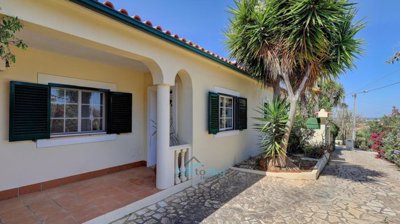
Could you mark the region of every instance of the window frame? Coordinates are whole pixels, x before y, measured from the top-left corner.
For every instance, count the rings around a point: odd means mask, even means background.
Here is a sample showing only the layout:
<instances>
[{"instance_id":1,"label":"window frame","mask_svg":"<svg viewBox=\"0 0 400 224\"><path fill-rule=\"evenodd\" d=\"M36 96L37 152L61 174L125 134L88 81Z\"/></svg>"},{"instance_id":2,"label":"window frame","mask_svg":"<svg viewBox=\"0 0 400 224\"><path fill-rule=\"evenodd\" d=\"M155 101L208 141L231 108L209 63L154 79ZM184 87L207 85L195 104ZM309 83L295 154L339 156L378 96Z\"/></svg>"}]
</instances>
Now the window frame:
<instances>
[{"instance_id":1,"label":"window frame","mask_svg":"<svg viewBox=\"0 0 400 224\"><path fill-rule=\"evenodd\" d=\"M219 94L219 103L218 107L219 119L219 132L234 131L235 129L235 97L237 96L233 96L228 94L221 93L217 93ZM232 108L231 106L232 111L232 115L230 119L232 120L232 127L226 128L221 128L221 119L226 119L227 119L226 115L224 118L222 117L221 116L221 98L230 98L232 101ZM223 108L227 108L225 105Z\"/></svg>"},{"instance_id":2,"label":"window frame","mask_svg":"<svg viewBox=\"0 0 400 224\"><path fill-rule=\"evenodd\" d=\"M79 136L92 135L107 134L107 113L106 115L107 107L107 93L111 90L107 89L104 89L88 87L60 84L53 83L49 83L50 91L49 89L50 94L49 109L51 110L52 103L51 100L51 92L53 88L57 88L64 89L65 92L64 95L66 94L66 90L74 90L78 91L78 117L77 115L78 123L78 131L69 133L61 132L63 133L51 133L51 125L53 119L50 111L49 116L50 123L49 121L50 131L50 138L67 137ZM81 125L82 121L82 92L97 92L103 94L102 105L102 112L103 114L101 118L103 130L95 131L83 131L85 132L80 131L82 127ZM64 101L64 115L65 113L65 107L66 103ZM62 118L64 121L68 118L64 117ZM64 132L65 130L65 121L64 123Z\"/></svg>"}]
</instances>

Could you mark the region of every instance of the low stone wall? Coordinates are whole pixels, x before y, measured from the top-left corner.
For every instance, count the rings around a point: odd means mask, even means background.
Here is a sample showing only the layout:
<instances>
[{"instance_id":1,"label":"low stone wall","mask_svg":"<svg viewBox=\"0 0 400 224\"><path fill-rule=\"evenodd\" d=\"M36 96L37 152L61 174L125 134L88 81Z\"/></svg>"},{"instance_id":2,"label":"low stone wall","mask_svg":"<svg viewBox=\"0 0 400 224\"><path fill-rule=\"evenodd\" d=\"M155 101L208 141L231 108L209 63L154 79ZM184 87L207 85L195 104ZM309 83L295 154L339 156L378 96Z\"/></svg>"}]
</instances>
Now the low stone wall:
<instances>
[{"instance_id":1,"label":"low stone wall","mask_svg":"<svg viewBox=\"0 0 400 224\"><path fill-rule=\"evenodd\" d=\"M287 179L304 180L314 180L318 179L319 176L325 167L328 162L330 157L330 153L327 152L319 159L317 163L314 167L312 171L296 172L272 172L257 170L245 169L243 168L231 167L231 169L236 170L243 172L252 173L260 175L262 175L270 177L275 177Z\"/></svg>"}]
</instances>

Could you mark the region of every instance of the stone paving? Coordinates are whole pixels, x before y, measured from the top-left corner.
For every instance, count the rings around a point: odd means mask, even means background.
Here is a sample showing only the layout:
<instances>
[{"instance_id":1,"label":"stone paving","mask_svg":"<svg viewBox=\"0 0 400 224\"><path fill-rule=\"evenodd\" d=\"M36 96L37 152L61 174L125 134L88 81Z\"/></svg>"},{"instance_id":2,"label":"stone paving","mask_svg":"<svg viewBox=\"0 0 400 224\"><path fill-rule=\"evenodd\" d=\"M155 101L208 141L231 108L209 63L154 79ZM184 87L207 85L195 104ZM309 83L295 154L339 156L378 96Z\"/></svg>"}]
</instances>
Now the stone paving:
<instances>
[{"instance_id":1,"label":"stone paving","mask_svg":"<svg viewBox=\"0 0 400 224\"><path fill-rule=\"evenodd\" d=\"M225 176L212 178L196 187L189 188L162 201L140 210L114 222L114 224L149 223L285 223L400 223L400 171L398 167L384 160L375 159L373 153L361 151L349 151L338 148L334 153L330 162L319 179L315 181L305 180L289 180L267 177L235 171L228 171Z\"/></svg>"}]
</instances>

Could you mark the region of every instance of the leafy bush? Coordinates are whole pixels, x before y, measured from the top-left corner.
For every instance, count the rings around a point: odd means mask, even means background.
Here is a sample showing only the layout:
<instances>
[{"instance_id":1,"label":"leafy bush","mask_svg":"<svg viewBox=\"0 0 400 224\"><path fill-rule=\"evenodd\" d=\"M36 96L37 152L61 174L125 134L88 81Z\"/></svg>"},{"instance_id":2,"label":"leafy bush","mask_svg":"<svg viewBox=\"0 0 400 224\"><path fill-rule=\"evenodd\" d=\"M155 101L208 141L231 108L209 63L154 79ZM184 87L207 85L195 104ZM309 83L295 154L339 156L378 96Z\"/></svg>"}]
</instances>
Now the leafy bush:
<instances>
[{"instance_id":1,"label":"leafy bush","mask_svg":"<svg viewBox=\"0 0 400 224\"><path fill-rule=\"evenodd\" d=\"M22 30L23 26L19 19L15 17L10 17L6 16L1 19L2 20L0 26L0 55L1 59L5 61L8 67L10 62L16 63L16 58L14 54L12 53L10 49L10 45L14 45L18 48L25 49L27 48L27 45L20 39L16 37L15 33L21 30Z\"/></svg>"},{"instance_id":2,"label":"leafy bush","mask_svg":"<svg viewBox=\"0 0 400 224\"><path fill-rule=\"evenodd\" d=\"M356 136L355 147L364 150L369 150L372 146L373 142L370 139L371 134L368 128L364 128L364 129L357 131Z\"/></svg>"},{"instance_id":3,"label":"leafy bush","mask_svg":"<svg viewBox=\"0 0 400 224\"><path fill-rule=\"evenodd\" d=\"M376 151L378 154L375 156L378 158L383 158L384 156L384 151L382 147L383 145L382 141L383 139L383 133L374 132L373 134L372 132L370 139L373 143L372 148L372 150Z\"/></svg>"},{"instance_id":4,"label":"leafy bush","mask_svg":"<svg viewBox=\"0 0 400 224\"><path fill-rule=\"evenodd\" d=\"M400 127L398 126L395 128L390 132L388 132L382 140L383 149L384 153L384 158L395 163L400 166Z\"/></svg>"},{"instance_id":5,"label":"leafy bush","mask_svg":"<svg viewBox=\"0 0 400 224\"><path fill-rule=\"evenodd\" d=\"M285 150L281 146L282 140L286 131L287 126L289 105L285 98L279 98L265 104L260 107L259 113L261 114L262 118L256 118L260 123L255 124L256 129L260 132L261 140L260 145L264 152L264 158L271 159L275 166L280 159L286 158L286 154Z\"/></svg>"},{"instance_id":6,"label":"leafy bush","mask_svg":"<svg viewBox=\"0 0 400 224\"><path fill-rule=\"evenodd\" d=\"M333 141L334 143L336 139L339 134L340 130L339 126L334 123L335 122L329 121L330 127L330 131L332 135L333 139Z\"/></svg>"},{"instance_id":7,"label":"leafy bush","mask_svg":"<svg viewBox=\"0 0 400 224\"><path fill-rule=\"evenodd\" d=\"M331 120L329 120L330 131L332 138L330 144L329 142L330 146L330 147L328 151L331 152L335 151L336 139L339 135L340 131L340 127L335 123Z\"/></svg>"},{"instance_id":8,"label":"leafy bush","mask_svg":"<svg viewBox=\"0 0 400 224\"><path fill-rule=\"evenodd\" d=\"M373 134L370 135L369 142L367 142L367 148L370 144L373 150L377 152L376 158L383 158L388 160L400 166L400 115L399 110L394 106L391 114L383 117L377 121L373 121L368 123L368 132ZM365 133L360 133L357 135L368 135Z\"/></svg>"},{"instance_id":9,"label":"leafy bush","mask_svg":"<svg viewBox=\"0 0 400 224\"><path fill-rule=\"evenodd\" d=\"M307 143L312 137L314 133L314 130L308 129L306 126L306 118L302 116L297 116L289 139L288 149L288 153L304 153L304 148Z\"/></svg>"},{"instance_id":10,"label":"leafy bush","mask_svg":"<svg viewBox=\"0 0 400 224\"><path fill-rule=\"evenodd\" d=\"M310 145L306 145L304 149L304 155L307 157L314 158L318 159L322 157L326 151L329 151L330 147L330 145L322 144L308 144Z\"/></svg>"}]
</instances>

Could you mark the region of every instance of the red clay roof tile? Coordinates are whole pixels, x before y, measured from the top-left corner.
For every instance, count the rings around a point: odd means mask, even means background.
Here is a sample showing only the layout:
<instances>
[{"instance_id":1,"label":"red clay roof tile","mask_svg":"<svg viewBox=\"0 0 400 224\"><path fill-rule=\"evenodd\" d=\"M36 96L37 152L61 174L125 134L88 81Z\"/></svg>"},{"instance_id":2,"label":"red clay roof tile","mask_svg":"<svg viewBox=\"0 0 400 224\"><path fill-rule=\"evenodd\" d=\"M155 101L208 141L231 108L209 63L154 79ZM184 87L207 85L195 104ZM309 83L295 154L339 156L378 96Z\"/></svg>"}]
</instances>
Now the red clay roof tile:
<instances>
[{"instance_id":1,"label":"red clay roof tile","mask_svg":"<svg viewBox=\"0 0 400 224\"><path fill-rule=\"evenodd\" d=\"M133 16L132 18L138 21L141 21L141 17L137 15Z\"/></svg>"},{"instance_id":2,"label":"red clay roof tile","mask_svg":"<svg viewBox=\"0 0 400 224\"><path fill-rule=\"evenodd\" d=\"M103 4L113 9L115 9L113 3L109 1L105 1Z\"/></svg>"},{"instance_id":3,"label":"red clay roof tile","mask_svg":"<svg viewBox=\"0 0 400 224\"><path fill-rule=\"evenodd\" d=\"M179 35L175 34L172 35L171 31L167 30L164 31L161 26L157 26L153 27L152 22L150 21L144 21L143 23L154 28L154 29L158 30L177 39L178 39L183 42L201 50L212 56L232 65L236 66L238 68L243 70L244 68L243 67L238 65L236 61L231 61L205 49L197 44L187 40L184 38L180 38ZM109 1L104 1L103 4L108 7L115 10L113 3ZM129 16L129 12L125 9L121 9L117 11L125 15ZM131 17L138 21L142 21L140 16L136 15Z\"/></svg>"},{"instance_id":4,"label":"red clay roof tile","mask_svg":"<svg viewBox=\"0 0 400 224\"><path fill-rule=\"evenodd\" d=\"M119 9L118 11L123 14L125 15L129 15L128 11L125 9Z\"/></svg>"}]
</instances>

